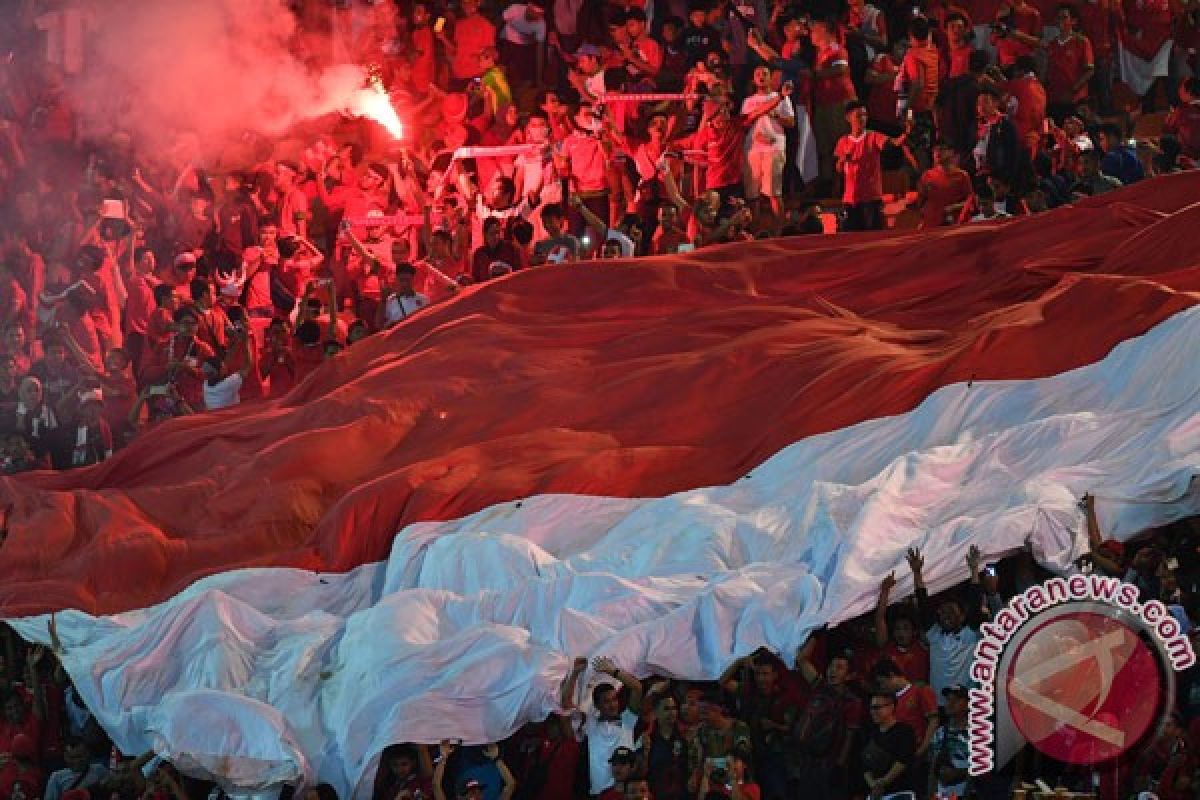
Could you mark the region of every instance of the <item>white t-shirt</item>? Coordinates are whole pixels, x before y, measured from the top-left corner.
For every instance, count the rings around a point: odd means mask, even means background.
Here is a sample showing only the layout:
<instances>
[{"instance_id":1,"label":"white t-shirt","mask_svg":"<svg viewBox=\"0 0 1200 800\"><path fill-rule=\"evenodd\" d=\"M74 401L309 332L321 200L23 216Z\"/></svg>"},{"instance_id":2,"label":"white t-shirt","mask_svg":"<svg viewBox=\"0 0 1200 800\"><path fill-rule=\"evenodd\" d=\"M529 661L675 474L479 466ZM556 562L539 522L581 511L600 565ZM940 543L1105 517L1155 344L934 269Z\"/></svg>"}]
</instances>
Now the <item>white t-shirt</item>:
<instances>
[{"instance_id":1,"label":"white t-shirt","mask_svg":"<svg viewBox=\"0 0 1200 800\"><path fill-rule=\"evenodd\" d=\"M240 390L243 384L243 376L239 373L233 373L214 385L205 380L203 387L203 394L206 410L217 410L234 406L240 403Z\"/></svg>"},{"instance_id":2,"label":"white t-shirt","mask_svg":"<svg viewBox=\"0 0 1200 800\"><path fill-rule=\"evenodd\" d=\"M588 751L590 788L591 795L600 794L615 783L609 760L616 749L621 746L635 749L634 733L638 720L637 716L627 709L622 712L620 719L615 721L601 720L596 713L588 714L585 721L584 731L588 741Z\"/></svg>"},{"instance_id":3,"label":"white t-shirt","mask_svg":"<svg viewBox=\"0 0 1200 800\"><path fill-rule=\"evenodd\" d=\"M782 154L786 152L786 132L780 119L795 119L795 113L790 98L784 98L773 111L757 120L746 135L746 152L754 152L771 151ZM745 97L740 111L743 116L750 114L773 102L778 93L772 92L765 95L757 94Z\"/></svg>"},{"instance_id":4,"label":"white t-shirt","mask_svg":"<svg viewBox=\"0 0 1200 800\"><path fill-rule=\"evenodd\" d=\"M398 323L429 305L428 297L420 293L405 297L401 297L395 294L390 295L385 304L385 320L388 326Z\"/></svg>"}]
</instances>

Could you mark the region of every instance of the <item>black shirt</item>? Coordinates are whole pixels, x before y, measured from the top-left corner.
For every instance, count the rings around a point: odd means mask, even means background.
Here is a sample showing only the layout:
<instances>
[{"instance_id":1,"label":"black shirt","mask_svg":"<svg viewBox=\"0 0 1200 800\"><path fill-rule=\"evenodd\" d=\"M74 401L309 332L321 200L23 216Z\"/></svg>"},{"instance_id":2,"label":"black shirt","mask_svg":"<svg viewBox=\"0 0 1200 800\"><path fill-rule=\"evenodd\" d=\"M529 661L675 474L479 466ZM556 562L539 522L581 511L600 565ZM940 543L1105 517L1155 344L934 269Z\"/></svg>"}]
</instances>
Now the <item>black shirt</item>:
<instances>
[{"instance_id":1,"label":"black shirt","mask_svg":"<svg viewBox=\"0 0 1200 800\"><path fill-rule=\"evenodd\" d=\"M864 772L870 772L876 780L885 776L896 762L903 763L905 771L885 789L888 794L913 790L911 769L914 759L916 747L916 739L911 727L904 723L898 722L886 731L882 731L877 727L871 727L862 755L862 765Z\"/></svg>"}]
</instances>

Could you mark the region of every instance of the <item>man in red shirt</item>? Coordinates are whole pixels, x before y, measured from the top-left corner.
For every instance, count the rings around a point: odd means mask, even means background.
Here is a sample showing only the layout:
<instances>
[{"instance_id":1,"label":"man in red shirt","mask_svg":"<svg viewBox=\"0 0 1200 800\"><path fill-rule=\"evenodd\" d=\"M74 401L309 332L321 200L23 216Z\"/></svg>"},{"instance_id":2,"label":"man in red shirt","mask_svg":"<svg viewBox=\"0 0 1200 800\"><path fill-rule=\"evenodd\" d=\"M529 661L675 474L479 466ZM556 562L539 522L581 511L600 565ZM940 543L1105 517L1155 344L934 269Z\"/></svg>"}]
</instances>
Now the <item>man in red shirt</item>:
<instances>
[{"instance_id":1,"label":"man in red shirt","mask_svg":"<svg viewBox=\"0 0 1200 800\"><path fill-rule=\"evenodd\" d=\"M863 231L883 229L882 177L881 154L885 145L903 146L912 127L911 120L907 122L905 132L896 137L889 137L866 128L868 116L865 106L856 100L847 104L845 114L850 131L838 141L834 153L837 171L844 176L843 204L844 208L843 231Z\"/></svg>"},{"instance_id":2,"label":"man in red shirt","mask_svg":"<svg viewBox=\"0 0 1200 800\"><path fill-rule=\"evenodd\" d=\"M486 48L496 46L496 28L489 20L479 13L480 0L461 0L462 16L455 21L452 40L443 31L436 34L449 54L454 88L461 89L472 79L481 75L483 70L479 58L481 52Z\"/></svg>"},{"instance_id":3,"label":"man in red shirt","mask_svg":"<svg viewBox=\"0 0 1200 800\"><path fill-rule=\"evenodd\" d=\"M705 101L704 114L699 130L692 138L690 147L706 152L706 165L704 183L705 191L718 191L724 201L741 195L743 188L744 143L746 134L759 119L774 111L779 104L792 93L792 86L785 83L771 101L762 104L748 114L733 116L731 100L727 97L716 97Z\"/></svg>"},{"instance_id":4,"label":"man in red shirt","mask_svg":"<svg viewBox=\"0 0 1200 800\"><path fill-rule=\"evenodd\" d=\"M970 57L975 48L972 39L967 36L971 31L968 19L963 13L953 12L946 16L947 59L946 63L942 65L945 69L944 74L946 78L955 78L969 73Z\"/></svg>"},{"instance_id":5,"label":"man in red shirt","mask_svg":"<svg viewBox=\"0 0 1200 800\"><path fill-rule=\"evenodd\" d=\"M1036 47L1040 45L1043 25L1040 12L1024 0L1014 0L1002 6L997 13L991 36L991 41L996 51L998 64L1002 67L1012 66L1020 56L1031 55Z\"/></svg>"},{"instance_id":6,"label":"man in red shirt","mask_svg":"<svg viewBox=\"0 0 1200 800\"><path fill-rule=\"evenodd\" d=\"M1192 159L1200 159L1200 79L1191 76L1182 82L1179 92L1181 101L1180 105L1171 111L1164 123L1163 131L1176 136L1180 143L1182 154Z\"/></svg>"},{"instance_id":7,"label":"man in red shirt","mask_svg":"<svg viewBox=\"0 0 1200 800\"><path fill-rule=\"evenodd\" d=\"M1079 30L1079 15L1075 8L1067 3L1058 6L1057 17L1060 34L1045 46L1047 57L1047 64L1045 86L1051 115L1058 123L1075 111L1076 105L1087 100L1089 83L1095 71L1095 60L1091 42Z\"/></svg>"},{"instance_id":8,"label":"man in red shirt","mask_svg":"<svg viewBox=\"0 0 1200 800\"><path fill-rule=\"evenodd\" d=\"M941 141L935 148L936 165L921 176L918 183L918 199L922 212L921 229L938 227L956 219L959 213L969 200L973 192L970 175L957 166L957 155L952 144Z\"/></svg>"},{"instance_id":9,"label":"man in red shirt","mask_svg":"<svg viewBox=\"0 0 1200 800\"><path fill-rule=\"evenodd\" d=\"M1112 112L1112 86L1114 79L1114 60L1116 31L1120 23L1121 9L1119 0L1085 0L1076 7L1079 15L1081 32L1087 37L1093 48L1095 68L1091 89L1101 116L1110 116Z\"/></svg>"},{"instance_id":10,"label":"man in red shirt","mask_svg":"<svg viewBox=\"0 0 1200 800\"><path fill-rule=\"evenodd\" d=\"M938 95L940 68L940 57L938 49L931 41L929 20L921 15L911 20L909 26L909 48L904 57L897 80L901 101L906 103L906 118L911 116L913 123L912 134L909 139L909 149L916 157L923 170L930 165L930 151L934 134L933 110Z\"/></svg>"},{"instance_id":11,"label":"man in red shirt","mask_svg":"<svg viewBox=\"0 0 1200 800\"><path fill-rule=\"evenodd\" d=\"M812 92L814 109L813 130L817 148L819 180L825 185L831 185L835 173L833 151L839 139L847 130L845 120L846 103L857 99L857 93L851 80L848 54L839 42L836 23L816 18L811 24L810 33L811 42L817 51L814 64Z\"/></svg>"},{"instance_id":12,"label":"man in red shirt","mask_svg":"<svg viewBox=\"0 0 1200 800\"><path fill-rule=\"evenodd\" d=\"M1045 125L1047 102L1047 94L1036 73L1036 65L1032 56L1027 55L1019 57L1013 68L1013 76L1005 86L1005 91L1011 100L1016 102L1016 110L1010 110L1010 117L1017 130L1019 139L1029 150L1031 157L1038 151Z\"/></svg>"}]
</instances>

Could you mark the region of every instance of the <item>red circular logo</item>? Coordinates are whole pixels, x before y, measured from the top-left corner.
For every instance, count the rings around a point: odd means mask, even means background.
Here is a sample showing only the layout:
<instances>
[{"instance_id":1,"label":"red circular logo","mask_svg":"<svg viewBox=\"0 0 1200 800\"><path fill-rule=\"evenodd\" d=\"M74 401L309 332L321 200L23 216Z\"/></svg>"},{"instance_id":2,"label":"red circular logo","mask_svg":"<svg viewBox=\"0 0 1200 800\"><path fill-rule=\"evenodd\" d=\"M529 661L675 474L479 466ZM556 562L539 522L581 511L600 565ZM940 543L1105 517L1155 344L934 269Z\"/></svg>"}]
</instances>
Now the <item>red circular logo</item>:
<instances>
[{"instance_id":1,"label":"red circular logo","mask_svg":"<svg viewBox=\"0 0 1200 800\"><path fill-rule=\"evenodd\" d=\"M1096 612L1082 611L1063 614L1034 628L1020 645L1009 666L1006 685L1011 718L1019 733L1040 751L1065 763L1092 764L1112 759L1134 746L1154 723L1160 708L1163 684L1154 655L1134 630L1119 620Z\"/></svg>"}]
</instances>

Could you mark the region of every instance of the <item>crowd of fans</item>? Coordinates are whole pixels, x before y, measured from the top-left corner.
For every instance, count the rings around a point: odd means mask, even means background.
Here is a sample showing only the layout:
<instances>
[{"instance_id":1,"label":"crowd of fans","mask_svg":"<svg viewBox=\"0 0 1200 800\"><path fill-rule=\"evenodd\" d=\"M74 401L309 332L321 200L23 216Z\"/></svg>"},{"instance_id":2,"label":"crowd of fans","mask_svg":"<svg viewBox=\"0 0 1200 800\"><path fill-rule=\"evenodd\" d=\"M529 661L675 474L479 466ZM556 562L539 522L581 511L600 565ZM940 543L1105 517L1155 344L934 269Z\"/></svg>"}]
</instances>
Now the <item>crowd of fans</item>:
<instances>
[{"instance_id":1,"label":"crowd of fans","mask_svg":"<svg viewBox=\"0 0 1200 800\"><path fill-rule=\"evenodd\" d=\"M1195 77L1198 12L1169 0L1082 0L1077 5L1011 0L881 2L877 7L861 0L632 2L402 2L292 3L307 62L353 57L388 94L407 130L399 140L376 123L337 114L312 120L291 138L245 133L244 163L208 163L179 148L150 152L127 133L91 136L70 88L87 69L87 35L65 1L25 0L0 28L0 146L0 203L4 221L0 269L0 462L5 472L89 465L106 458L140 430L171 418L285 393L328 357L474 284L544 264L671 253L762 236L810 234L904 224L928 227L1033 213L1157 174L1191 167L1200 150L1200 85ZM1168 110L1160 138L1130 141L1131 126ZM1113 63L1146 65L1155 53L1168 55L1145 74Z\"/></svg>"},{"instance_id":2,"label":"crowd of fans","mask_svg":"<svg viewBox=\"0 0 1200 800\"><path fill-rule=\"evenodd\" d=\"M877 609L812 637L794 656L794 668L766 649L736 660L716 682L634 677L609 658L577 659L561 686L561 713L525 726L506 741L485 745L397 743L383 751L370 793L372 800L562 800L591 797L606 800L759 800L901 798L1009 798L1022 786L1033 796L1035 781L1102 800L1125 800L1147 791L1160 800L1192 800L1200 787L1200 665L1179 674L1174 704L1141 743L1114 760L1084 766L1063 764L1026 745L1017 758L989 776L968 776L968 693L972 658L981 623L994 619L1010 598L1047 578L1028 549L998 563L987 565L973 547L966 559L970 580L932 597L921 580L926 556L914 548L906 556L917 595L893 604L894 573L880 582ZM131 756L116 752L54 659L61 646L27 648L8 631L0 678L0 800L225 800L213 785L182 775L153 753ZM1084 500L1091 550L1077 565L1082 571L1119 577L1138 588L1143 603L1160 600L1200 648L1200 545L1195 518L1161 529L1123 546L1100 535L1093 504ZM304 800L337 800L331 786L312 788Z\"/></svg>"}]
</instances>

